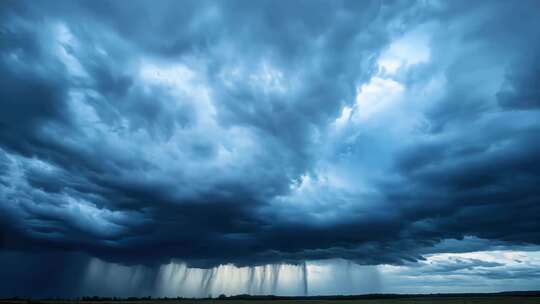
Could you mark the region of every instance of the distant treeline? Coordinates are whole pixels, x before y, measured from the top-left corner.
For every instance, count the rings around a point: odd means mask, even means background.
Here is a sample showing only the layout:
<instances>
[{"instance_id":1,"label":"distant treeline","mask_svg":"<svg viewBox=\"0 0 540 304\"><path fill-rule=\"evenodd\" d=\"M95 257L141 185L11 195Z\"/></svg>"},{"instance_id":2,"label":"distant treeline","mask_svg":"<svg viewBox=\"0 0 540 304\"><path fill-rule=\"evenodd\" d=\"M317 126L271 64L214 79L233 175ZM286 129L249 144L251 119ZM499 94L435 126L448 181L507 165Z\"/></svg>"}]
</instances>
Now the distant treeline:
<instances>
[{"instance_id":1,"label":"distant treeline","mask_svg":"<svg viewBox=\"0 0 540 304\"><path fill-rule=\"evenodd\" d=\"M176 300L174 301L183 300L195 301L198 300L246 300L255 301L259 300L263 301L280 300L350 300L373 299L419 298L440 298L463 297L540 297L540 290L536 291L513 291L493 293L447 293L425 294L375 294L353 295L310 296L286 296L264 295L250 295L246 294L230 296L222 295L215 297L210 296L205 298L193 298L175 297L171 298L167 297L154 298L150 296L144 297L113 297L85 296L78 298L62 298L58 297L50 298L42 298L38 301L63 301L100 302L123 301L147 301L154 300L159 301ZM30 303L38 303L37 299L30 299L15 297L0 299L0 301L17 301L26 300Z\"/></svg>"},{"instance_id":2,"label":"distant treeline","mask_svg":"<svg viewBox=\"0 0 540 304\"><path fill-rule=\"evenodd\" d=\"M301 300L350 300L373 299L383 299L406 298L415 298L452 297L499 297L503 296L526 297L540 297L540 291L508 291L510 292L486 293L447 293L425 294L374 294L352 295L341 295L319 296L285 296L263 295L246 295L248 294L231 296L220 295L219 297L213 299L222 300Z\"/></svg>"}]
</instances>

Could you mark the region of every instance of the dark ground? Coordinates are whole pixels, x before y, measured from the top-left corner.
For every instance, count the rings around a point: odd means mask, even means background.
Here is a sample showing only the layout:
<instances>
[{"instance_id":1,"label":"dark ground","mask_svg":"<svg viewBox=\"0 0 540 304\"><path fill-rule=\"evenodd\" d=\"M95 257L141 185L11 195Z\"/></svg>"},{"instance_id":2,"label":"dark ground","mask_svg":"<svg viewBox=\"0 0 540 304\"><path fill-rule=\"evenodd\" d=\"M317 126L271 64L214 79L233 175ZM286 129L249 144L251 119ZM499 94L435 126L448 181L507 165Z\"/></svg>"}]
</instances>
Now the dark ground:
<instances>
[{"instance_id":1,"label":"dark ground","mask_svg":"<svg viewBox=\"0 0 540 304\"><path fill-rule=\"evenodd\" d=\"M366 299L344 300L191 300L187 299L179 300L147 300L129 301L125 300L115 301L73 301L51 300L30 301L24 300L0 300L0 304L51 304L55 303L72 304L76 303L87 304L116 304L120 303L125 304L293 304L297 303L306 304L383 304L427 304L431 303L452 304L486 304L490 303L509 304L540 304L540 296L522 297L503 296L499 297L431 297L409 298L381 299Z\"/></svg>"}]
</instances>

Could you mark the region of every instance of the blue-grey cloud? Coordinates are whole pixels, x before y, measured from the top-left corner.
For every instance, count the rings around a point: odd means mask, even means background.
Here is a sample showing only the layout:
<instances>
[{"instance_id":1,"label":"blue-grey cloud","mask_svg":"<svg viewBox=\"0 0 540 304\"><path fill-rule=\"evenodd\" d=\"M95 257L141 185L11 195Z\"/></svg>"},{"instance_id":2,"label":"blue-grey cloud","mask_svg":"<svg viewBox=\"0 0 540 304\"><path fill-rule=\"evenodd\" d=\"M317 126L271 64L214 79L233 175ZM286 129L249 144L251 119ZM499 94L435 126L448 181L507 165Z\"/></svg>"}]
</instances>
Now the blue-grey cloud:
<instances>
[{"instance_id":1,"label":"blue-grey cloud","mask_svg":"<svg viewBox=\"0 0 540 304\"><path fill-rule=\"evenodd\" d=\"M539 136L538 3L531 1L508 3L489 1L468 2L301 2L293 3L234 1L225 3L164 1L151 4L137 0L130 3L62 1L47 4L8 0L0 8L0 171L0 246L5 249L78 251L110 262L160 264L176 258L196 266L209 267L224 263L244 265L342 258L365 264L400 264L422 260L425 254L446 251L448 240L476 237L487 242L475 244L475 250L498 246L539 245ZM451 267L473 267L475 260Z\"/></svg>"}]
</instances>

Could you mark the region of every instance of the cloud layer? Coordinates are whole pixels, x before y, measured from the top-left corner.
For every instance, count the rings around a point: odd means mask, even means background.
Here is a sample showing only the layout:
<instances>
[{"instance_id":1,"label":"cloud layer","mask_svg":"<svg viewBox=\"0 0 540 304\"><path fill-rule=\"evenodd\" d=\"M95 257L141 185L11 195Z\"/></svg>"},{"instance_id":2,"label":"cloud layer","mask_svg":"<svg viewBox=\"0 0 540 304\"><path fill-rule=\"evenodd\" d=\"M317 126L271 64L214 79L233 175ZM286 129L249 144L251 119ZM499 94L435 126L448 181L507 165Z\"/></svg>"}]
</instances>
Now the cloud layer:
<instances>
[{"instance_id":1,"label":"cloud layer","mask_svg":"<svg viewBox=\"0 0 540 304\"><path fill-rule=\"evenodd\" d=\"M66 1L44 2L6 1L0 8L0 248L23 251L76 250L112 263L162 264L176 258L194 266L210 267L229 262L239 266L338 258L365 264L402 264L423 259L427 253L471 251L470 242L448 242L469 237L485 240L474 244L474 250L540 244L540 92L540 31L537 1L502 2L498 1L340 2L299 1L292 3L270 1L190 2L146 2ZM437 271L454 271L479 262L470 258Z\"/></svg>"}]
</instances>

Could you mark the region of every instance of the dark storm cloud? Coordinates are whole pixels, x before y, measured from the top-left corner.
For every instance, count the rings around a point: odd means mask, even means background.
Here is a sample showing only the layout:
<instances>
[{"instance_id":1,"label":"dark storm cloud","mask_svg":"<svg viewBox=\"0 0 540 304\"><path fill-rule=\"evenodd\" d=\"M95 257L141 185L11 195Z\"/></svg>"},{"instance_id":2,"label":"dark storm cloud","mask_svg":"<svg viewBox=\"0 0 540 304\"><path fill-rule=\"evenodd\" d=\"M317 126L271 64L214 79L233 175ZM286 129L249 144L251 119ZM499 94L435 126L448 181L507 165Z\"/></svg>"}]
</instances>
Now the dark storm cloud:
<instances>
[{"instance_id":1,"label":"dark storm cloud","mask_svg":"<svg viewBox=\"0 0 540 304\"><path fill-rule=\"evenodd\" d=\"M500 105L506 109L521 109L536 108L540 107L540 92L537 85L540 81L540 59L537 51L540 38L537 37L528 43L533 46L523 54L523 57L518 59L507 74L505 82L503 86L497 95Z\"/></svg>"},{"instance_id":2,"label":"dark storm cloud","mask_svg":"<svg viewBox=\"0 0 540 304\"><path fill-rule=\"evenodd\" d=\"M203 2L107 2L103 1L38 3L6 2L1 7L0 91L0 244L4 249L77 250L113 262L158 264L176 258L201 266L232 262L240 265L341 257L367 264L395 263L420 260L443 240L472 236L507 245L540 243L539 179L538 44L537 2L501 3L480 1L476 3L344 2ZM376 62L395 39L417 29L429 37L430 58L387 80ZM378 80L391 89L408 91L402 98L415 114L398 104L383 111L383 126L370 122L354 122L355 116L370 113L355 102L360 88ZM345 106L354 110L340 132L334 130ZM422 125L411 130L399 127L419 113ZM418 89L431 82L442 83L431 96ZM507 13L510 6L521 13L518 17ZM426 99L420 107L413 102Z\"/></svg>"},{"instance_id":3,"label":"dark storm cloud","mask_svg":"<svg viewBox=\"0 0 540 304\"><path fill-rule=\"evenodd\" d=\"M6 296L11 297L23 295L32 295L38 297L52 297L60 295L73 296L80 296L78 294L81 282L80 278L84 277L86 264L82 254L65 254L59 255L54 253L42 252L40 258L36 258L32 253L24 252L15 252L6 250L0 253L0 257L2 268L2 272L0 278L3 282L2 291L2 296ZM42 262L47 260L47 264Z\"/></svg>"}]
</instances>

